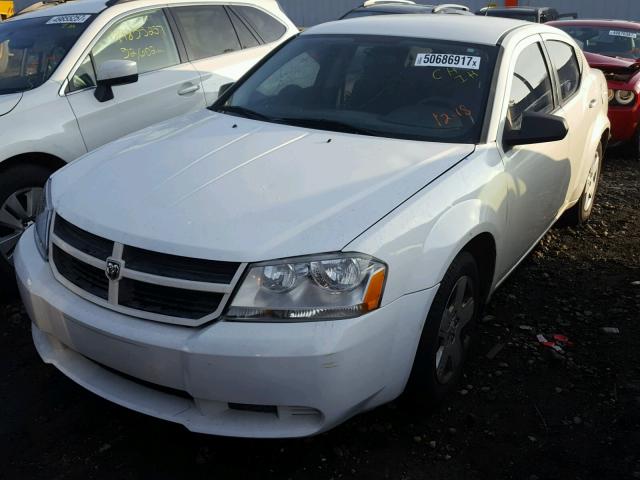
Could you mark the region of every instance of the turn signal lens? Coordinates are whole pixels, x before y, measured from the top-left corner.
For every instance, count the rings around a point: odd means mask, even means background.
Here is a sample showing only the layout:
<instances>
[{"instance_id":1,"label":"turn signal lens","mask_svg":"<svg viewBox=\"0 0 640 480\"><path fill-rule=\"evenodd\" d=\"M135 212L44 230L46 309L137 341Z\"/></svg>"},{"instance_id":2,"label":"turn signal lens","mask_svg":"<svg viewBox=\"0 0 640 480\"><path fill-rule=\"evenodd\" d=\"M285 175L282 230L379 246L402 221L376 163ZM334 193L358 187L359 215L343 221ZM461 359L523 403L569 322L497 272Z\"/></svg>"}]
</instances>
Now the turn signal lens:
<instances>
[{"instance_id":1,"label":"turn signal lens","mask_svg":"<svg viewBox=\"0 0 640 480\"><path fill-rule=\"evenodd\" d=\"M612 89L608 89L608 101L610 102L614 99L615 93L616 92Z\"/></svg>"}]
</instances>

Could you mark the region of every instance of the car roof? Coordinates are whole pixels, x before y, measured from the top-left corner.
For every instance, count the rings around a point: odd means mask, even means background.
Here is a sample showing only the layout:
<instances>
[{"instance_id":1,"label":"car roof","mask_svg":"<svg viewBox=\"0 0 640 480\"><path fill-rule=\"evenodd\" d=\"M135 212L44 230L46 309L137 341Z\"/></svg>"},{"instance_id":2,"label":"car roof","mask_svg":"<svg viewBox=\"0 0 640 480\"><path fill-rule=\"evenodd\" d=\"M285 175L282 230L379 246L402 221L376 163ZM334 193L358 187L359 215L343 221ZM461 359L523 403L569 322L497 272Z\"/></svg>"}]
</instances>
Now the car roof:
<instances>
[{"instance_id":1,"label":"car roof","mask_svg":"<svg viewBox=\"0 0 640 480\"><path fill-rule=\"evenodd\" d=\"M549 22L547 24L555 27L564 26L584 26L605 27L624 28L640 30L640 23L638 22L623 20L619 20L611 19L613 20L599 19L579 19L577 20L560 20Z\"/></svg>"},{"instance_id":2,"label":"car roof","mask_svg":"<svg viewBox=\"0 0 640 480\"><path fill-rule=\"evenodd\" d=\"M41 17L44 16L78 14L96 14L101 12L110 6L125 6L126 9L131 9L148 6L163 6L167 4L184 3L198 3L201 1L204 3L242 4L265 5L277 5L276 0L172 0L164 2L157 0L123 0L119 1L115 0L69 0L62 3L51 5L46 3L40 8L7 20Z\"/></svg>"},{"instance_id":3,"label":"car roof","mask_svg":"<svg viewBox=\"0 0 640 480\"><path fill-rule=\"evenodd\" d=\"M453 15L386 15L384 16L372 16L349 19L331 22L319 25L306 30L302 35L321 34L376 35L422 38L428 38L453 41L465 41L470 43L496 45L505 34L514 29L529 27L535 24L518 20L495 17L488 17Z\"/></svg>"}]
</instances>

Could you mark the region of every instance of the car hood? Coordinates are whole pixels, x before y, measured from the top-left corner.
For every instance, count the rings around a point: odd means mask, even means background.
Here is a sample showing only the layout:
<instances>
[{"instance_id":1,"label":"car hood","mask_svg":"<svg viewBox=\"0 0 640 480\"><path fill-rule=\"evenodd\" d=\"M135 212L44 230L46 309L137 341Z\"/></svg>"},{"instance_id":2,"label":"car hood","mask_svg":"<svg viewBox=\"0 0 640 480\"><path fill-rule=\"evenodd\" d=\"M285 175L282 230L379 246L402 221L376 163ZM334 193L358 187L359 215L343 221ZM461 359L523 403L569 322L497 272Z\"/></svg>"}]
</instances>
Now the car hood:
<instances>
[{"instance_id":1,"label":"car hood","mask_svg":"<svg viewBox=\"0 0 640 480\"><path fill-rule=\"evenodd\" d=\"M584 52L586 59L591 67L601 70L606 74L610 74L618 76L624 76L631 77L640 70L640 63L631 59L626 59L606 56L588 52Z\"/></svg>"},{"instance_id":2,"label":"car hood","mask_svg":"<svg viewBox=\"0 0 640 480\"><path fill-rule=\"evenodd\" d=\"M8 94L0 95L0 117L12 111L17 105L20 101L23 95L22 93L14 93Z\"/></svg>"},{"instance_id":3,"label":"car hood","mask_svg":"<svg viewBox=\"0 0 640 480\"><path fill-rule=\"evenodd\" d=\"M53 204L59 214L79 227L101 236L133 246L182 256L239 261L254 261L339 250L412 195L473 152L474 145L417 142L321 131L262 122L203 111L154 126L103 147L64 168L53 177L52 192Z\"/></svg>"}]
</instances>

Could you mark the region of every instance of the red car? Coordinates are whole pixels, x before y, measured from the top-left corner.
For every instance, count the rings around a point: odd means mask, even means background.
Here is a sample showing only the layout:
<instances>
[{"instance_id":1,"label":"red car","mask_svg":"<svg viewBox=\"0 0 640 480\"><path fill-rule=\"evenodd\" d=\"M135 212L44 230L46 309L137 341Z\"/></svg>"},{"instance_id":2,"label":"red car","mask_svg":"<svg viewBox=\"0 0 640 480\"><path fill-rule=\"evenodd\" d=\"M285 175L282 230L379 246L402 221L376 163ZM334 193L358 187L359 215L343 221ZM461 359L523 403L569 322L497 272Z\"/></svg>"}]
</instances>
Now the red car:
<instances>
[{"instance_id":1,"label":"red car","mask_svg":"<svg viewBox=\"0 0 640 480\"><path fill-rule=\"evenodd\" d=\"M640 23L614 20L570 20L550 22L547 24L561 29L573 37L581 45L590 66L602 70L607 78L609 87L609 116L612 126L612 144L625 144L633 158L640 158Z\"/></svg>"}]
</instances>

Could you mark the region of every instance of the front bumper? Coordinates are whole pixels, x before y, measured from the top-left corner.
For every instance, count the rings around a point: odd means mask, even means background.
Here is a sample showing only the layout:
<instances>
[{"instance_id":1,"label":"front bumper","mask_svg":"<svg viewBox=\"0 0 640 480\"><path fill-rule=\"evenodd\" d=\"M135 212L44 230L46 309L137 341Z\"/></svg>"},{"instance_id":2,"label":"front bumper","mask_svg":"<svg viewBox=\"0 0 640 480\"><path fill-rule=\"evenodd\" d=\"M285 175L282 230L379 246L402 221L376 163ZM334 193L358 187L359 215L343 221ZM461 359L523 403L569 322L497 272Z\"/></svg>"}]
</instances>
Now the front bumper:
<instances>
[{"instance_id":1,"label":"front bumper","mask_svg":"<svg viewBox=\"0 0 640 480\"><path fill-rule=\"evenodd\" d=\"M33 228L23 235L14 256L18 283L25 306L31 318L34 343L43 360L54 365L67 376L89 390L118 404L143 413L181 424L192 431L219 435L268 438L308 436L327 430L360 412L392 400L403 391L410 372L421 331L437 287L405 296L372 313L359 318L339 321L285 324L236 323L223 321L199 328L168 325L129 317L93 304L77 296L55 280L48 263L43 261L36 249Z\"/></svg>"},{"instance_id":2,"label":"front bumper","mask_svg":"<svg viewBox=\"0 0 640 480\"><path fill-rule=\"evenodd\" d=\"M637 102L636 104L626 107L617 106L609 108L608 116L611 122L611 143L622 143L631 141L638 128L640 120L640 106Z\"/></svg>"}]
</instances>

